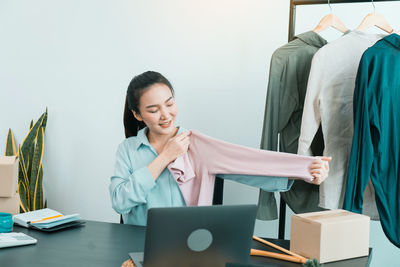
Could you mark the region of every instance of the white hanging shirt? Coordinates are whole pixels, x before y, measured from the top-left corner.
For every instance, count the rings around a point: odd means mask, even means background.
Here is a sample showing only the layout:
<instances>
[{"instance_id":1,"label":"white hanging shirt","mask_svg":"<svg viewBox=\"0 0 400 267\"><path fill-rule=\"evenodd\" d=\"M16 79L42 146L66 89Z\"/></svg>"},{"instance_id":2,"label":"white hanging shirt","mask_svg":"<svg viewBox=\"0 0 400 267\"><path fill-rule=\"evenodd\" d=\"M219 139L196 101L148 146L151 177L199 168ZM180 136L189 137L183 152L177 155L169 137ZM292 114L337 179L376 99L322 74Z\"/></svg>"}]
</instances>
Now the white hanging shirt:
<instances>
[{"instance_id":1,"label":"white hanging shirt","mask_svg":"<svg viewBox=\"0 0 400 267\"><path fill-rule=\"evenodd\" d=\"M360 60L365 50L373 45L385 36L380 34L369 34L355 30L324 46L314 55L309 78L302 117L301 131L299 139L298 154L311 155L310 145L321 123L323 132L325 149L323 154L331 157L329 177L320 185L320 207L330 209L342 208L347 174L348 165L352 142L353 132L353 96L357 71ZM370 191L364 199L367 206L374 201L374 192ZM369 213L367 208L365 213Z\"/></svg>"}]
</instances>

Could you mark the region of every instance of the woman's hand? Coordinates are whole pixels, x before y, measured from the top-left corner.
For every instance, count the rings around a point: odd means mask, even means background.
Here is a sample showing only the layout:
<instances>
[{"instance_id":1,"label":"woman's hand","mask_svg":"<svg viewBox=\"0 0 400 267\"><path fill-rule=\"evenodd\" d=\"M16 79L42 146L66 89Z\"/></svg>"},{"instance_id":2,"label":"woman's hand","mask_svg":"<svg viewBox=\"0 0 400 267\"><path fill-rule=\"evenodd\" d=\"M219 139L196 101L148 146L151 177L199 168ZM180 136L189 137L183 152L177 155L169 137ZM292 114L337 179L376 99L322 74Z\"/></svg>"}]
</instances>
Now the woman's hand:
<instances>
[{"instance_id":1,"label":"woman's hand","mask_svg":"<svg viewBox=\"0 0 400 267\"><path fill-rule=\"evenodd\" d=\"M187 131L177 135L169 140L164 147L160 155L164 156L168 161L168 162L172 162L173 161L180 156L181 156L187 152L190 142L190 137L191 131Z\"/></svg>"},{"instance_id":2,"label":"woman's hand","mask_svg":"<svg viewBox=\"0 0 400 267\"><path fill-rule=\"evenodd\" d=\"M333 158L329 157L317 157L318 159L311 164L310 169L310 173L314 178L310 183L319 185L328 177L329 169L329 162Z\"/></svg>"},{"instance_id":3,"label":"woman's hand","mask_svg":"<svg viewBox=\"0 0 400 267\"><path fill-rule=\"evenodd\" d=\"M178 135L177 135L169 140L163 148L157 157L148 165L148 169L154 180L158 179L159 175L162 173L169 163L170 163L180 156L187 152L189 145L190 141L190 137L191 131L187 131Z\"/></svg>"},{"instance_id":4,"label":"woman's hand","mask_svg":"<svg viewBox=\"0 0 400 267\"><path fill-rule=\"evenodd\" d=\"M136 267L136 266L130 258L129 260L127 260L124 262L123 263L121 266L122 267Z\"/></svg>"}]
</instances>

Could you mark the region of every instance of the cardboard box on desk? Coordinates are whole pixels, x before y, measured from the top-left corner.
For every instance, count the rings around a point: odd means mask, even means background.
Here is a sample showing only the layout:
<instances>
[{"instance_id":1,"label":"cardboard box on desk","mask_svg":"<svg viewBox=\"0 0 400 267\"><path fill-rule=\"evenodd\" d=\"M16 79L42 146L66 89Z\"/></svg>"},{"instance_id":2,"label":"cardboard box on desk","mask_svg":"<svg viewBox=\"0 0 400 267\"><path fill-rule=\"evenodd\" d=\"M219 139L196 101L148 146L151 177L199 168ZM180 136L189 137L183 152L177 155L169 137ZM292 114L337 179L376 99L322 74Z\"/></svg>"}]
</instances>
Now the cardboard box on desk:
<instances>
[{"instance_id":1,"label":"cardboard box on desk","mask_svg":"<svg viewBox=\"0 0 400 267\"><path fill-rule=\"evenodd\" d=\"M368 255L369 249L370 218L367 216L343 210L330 210L328 211L316 212L293 215L291 221L291 231L290 250L303 256L309 258L316 258L321 263L336 261Z\"/></svg>"},{"instance_id":2,"label":"cardboard box on desk","mask_svg":"<svg viewBox=\"0 0 400 267\"><path fill-rule=\"evenodd\" d=\"M11 197L15 196L17 190L18 184L18 158L15 156L0 156L0 197Z\"/></svg>"},{"instance_id":3,"label":"cardboard box on desk","mask_svg":"<svg viewBox=\"0 0 400 267\"><path fill-rule=\"evenodd\" d=\"M12 215L19 214L20 208L20 198L18 193L15 193L15 195L11 197L0 197L0 212L4 212L14 214Z\"/></svg>"}]
</instances>

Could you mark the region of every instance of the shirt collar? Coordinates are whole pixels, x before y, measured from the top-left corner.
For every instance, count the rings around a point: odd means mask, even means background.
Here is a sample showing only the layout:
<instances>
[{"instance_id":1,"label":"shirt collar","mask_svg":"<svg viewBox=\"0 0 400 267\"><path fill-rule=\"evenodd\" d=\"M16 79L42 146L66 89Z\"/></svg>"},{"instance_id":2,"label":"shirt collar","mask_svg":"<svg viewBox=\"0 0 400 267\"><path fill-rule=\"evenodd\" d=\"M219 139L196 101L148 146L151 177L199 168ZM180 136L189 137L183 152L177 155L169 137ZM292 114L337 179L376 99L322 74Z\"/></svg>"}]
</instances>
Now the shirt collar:
<instances>
[{"instance_id":1,"label":"shirt collar","mask_svg":"<svg viewBox=\"0 0 400 267\"><path fill-rule=\"evenodd\" d=\"M389 35L382 39L389 43L394 47L398 49L400 49L400 35L396 33Z\"/></svg>"},{"instance_id":2,"label":"shirt collar","mask_svg":"<svg viewBox=\"0 0 400 267\"><path fill-rule=\"evenodd\" d=\"M148 128L146 127L138 131L137 136L137 140L135 149L138 150L138 149L141 145L145 145L150 147L150 144L148 140L147 135Z\"/></svg>"},{"instance_id":3,"label":"shirt collar","mask_svg":"<svg viewBox=\"0 0 400 267\"><path fill-rule=\"evenodd\" d=\"M294 37L301 40L309 45L319 48L320 48L327 44L327 41L321 36L313 31L307 31L307 32L300 34Z\"/></svg>"},{"instance_id":4,"label":"shirt collar","mask_svg":"<svg viewBox=\"0 0 400 267\"><path fill-rule=\"evenodd\" d=\"M348 34L350 36L356 36L359 38L361 38L369 41L376 42L379 40L380 40L387 36L387 34L381 33L369 33L355 29Z\"/></svg>"},{"instance_id":5,"label":"shirt collar","mask_svg":"<svg viewBox=\"0 0 400 267\"><path fill-rule=\"evenodd\" d=\"M137 140L135 150L138 150L141 145L143 145L147 146L151 148L153 146L151 146L147 137L148 127L146 127L140 130L139 131L137 135ZM186 129L182 127L178 126L178 130L177 134L179 134L186 131Z\"/></svg>"}]
</instances>

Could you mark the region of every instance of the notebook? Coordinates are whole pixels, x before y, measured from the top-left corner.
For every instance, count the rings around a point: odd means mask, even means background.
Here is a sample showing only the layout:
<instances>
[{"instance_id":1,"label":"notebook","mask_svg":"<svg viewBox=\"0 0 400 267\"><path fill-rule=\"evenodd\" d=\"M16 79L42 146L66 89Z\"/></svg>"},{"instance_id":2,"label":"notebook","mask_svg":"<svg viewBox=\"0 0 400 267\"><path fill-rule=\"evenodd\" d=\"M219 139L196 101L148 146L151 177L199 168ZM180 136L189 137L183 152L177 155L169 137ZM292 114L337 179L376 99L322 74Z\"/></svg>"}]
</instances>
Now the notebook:
<instances>
[{"instance_id":1,"label":"notebook","mask_svg":"<svg viewBox=\"0 0 400 267\"><path fill-rule=\"evenodd\" d=\"M152 267L161 266L165 267L202 266L225 267L227 263L246 263L249 259L257 206L255 205L237 205L233 206L214 206L159 208L153 208L148 211L148 216L144 252L134 252L129 254L137 267Z\"/></svg>"},{"instance_id":2,"label":"notebook","mask_svg":"<svg viewBox=\"0 0 400 267\"><path fill-rule=\"evenodd\" d=\"M84 222L80 221L80 215L78 214L64 215L52 209L46 208L47 209L42 209L25 213L18 214L13 216L13 220L15 224L25 227L30 228L34 228L40 230L46 231L57 230L64 228L67 226L69 227L83 224Z\"/></svg>"}]
</instances>

